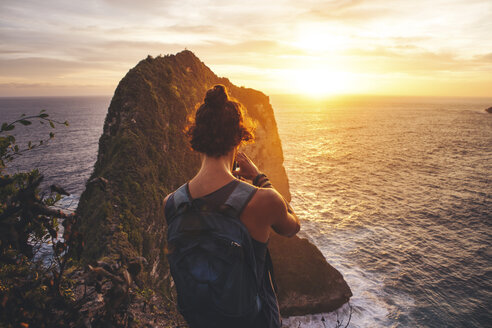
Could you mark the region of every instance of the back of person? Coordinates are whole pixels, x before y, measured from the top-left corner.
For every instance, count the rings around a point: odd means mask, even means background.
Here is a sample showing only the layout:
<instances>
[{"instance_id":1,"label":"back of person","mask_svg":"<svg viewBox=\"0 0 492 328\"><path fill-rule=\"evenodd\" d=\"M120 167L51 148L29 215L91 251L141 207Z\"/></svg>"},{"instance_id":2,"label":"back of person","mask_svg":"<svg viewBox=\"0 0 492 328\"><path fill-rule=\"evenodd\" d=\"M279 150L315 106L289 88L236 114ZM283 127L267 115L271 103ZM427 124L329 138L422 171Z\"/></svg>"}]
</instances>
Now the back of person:
<instances>
[{"instance_id":1,"label":"back of person","mask_svg":"<svg viewBox=\"0 0 492 328\"><path fill-rule=\"evenodd\" d=\"M178 307L191 327L250 327L267 328L280 326L278 307L270 276L271 264L266 244L253 240L239 218L244 208L257 191L255 187L238 180L233 180L221 188L200 198L192 199L186 184L171 195L166 204L165 212L168 223L169 262L178 293Z\"/></svg>"},{"instance_id":2,"label":"back of person","mask_svg":"<svg viewBox=\"0 0 492 328\"><path fill-rule=\"evenodd\" d=\"M241 143L253 140L253 130L243 115L241 104L229 98L224 86L218 85L208 91L204 102L198 109L187 131L192 149L201 154L202 166L194 178L164 199L166 221L168 225L169 263L177 291L179 309L191 327L240 327L277 328L281 326L279 310L274 285L272 264L267 246L271 229L284 236L292 236L300 230L299 220L290 206L274 188L267 178L244 153L237 152ZM235 176L252 182L239 181ZM233 169L235 161L239 169Z\"/></svg>"}]
</instances>

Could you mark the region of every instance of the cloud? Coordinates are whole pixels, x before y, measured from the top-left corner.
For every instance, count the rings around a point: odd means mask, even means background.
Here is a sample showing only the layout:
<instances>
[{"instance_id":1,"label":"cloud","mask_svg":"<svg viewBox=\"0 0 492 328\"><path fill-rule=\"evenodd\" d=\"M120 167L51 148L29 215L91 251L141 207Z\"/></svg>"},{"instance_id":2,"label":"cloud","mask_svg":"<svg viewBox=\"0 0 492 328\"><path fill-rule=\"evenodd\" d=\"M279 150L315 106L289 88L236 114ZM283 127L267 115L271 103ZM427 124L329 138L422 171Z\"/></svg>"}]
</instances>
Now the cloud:
<instances>
[{"instance_id":1,"label":"cloud","mask_svg":"<svg viewBox=\"0 0 492 328\"><path fill-rule=\"evenodd\" d=\"M400 57L404 55L403 53L399 53L386 47L378 46L379 47L364 48L366 49L353 48L345 51L344 54L349 56L366 57L390 57L388 58L396 57Z\"/></svg>"},{"instance_id":2,"label":"cloud","mask_svg":"<svg viewBox=\"0 0 492 328\"><path fill-rule=\"evenodd\" d=\"M333 21L345 23L366 23L369 21L374 21L382 18L391 16L395 11L390 7L362 8L358 8L354 6L340 7L335 8L325 7L319 7L312 9L304 14L305 17L312 19Z\"/></svg>"},{"instance_id":3,"label":"cloud","mask_svg":"<svg viewBox=\"0 0 492 328\"><path fill-rule=\"evenodd\" d=\"M492 64L492 51L491 53L478 55L475 56L474 59L477 62L483 63Z\"/></svg>"},{"instance_id":4,"label":"cloud","mask_svg":"<svg viewBox=\"0 0 492 328\"><path fill-rule=\"evenodd\" d=\"M0 97L20 97L28 95L31 96L60 96L61 94L66 95L101 95L106 96L113 93L115 86L113 85L78 84L74 84L68 85L64 84L42 83L0 83Z\"/></svg>"},{"instance_id":5,"label":"cloud","mask_svg":"<svg viewBox=\"0 0 492 328\"><path fill-rule=\"evenodd\" d=\"M241 75L245 77L253 72L264 79L268 71L287 68L293 65L293 61L302 58L306 59L304 51L290 45L271 40L250 40L242 42L236 42L212 41L202 44L189 47L188 49L194 52L198 57L219 74L226 76L233 74L237 76Z\"/></svg>"},{"instance_id":6,"label":"cloud","mask_svg":"<svg viewBox=\"0 0 492 328\"><path fill-rule=\"evenodd\" d=\"M24 51L19 49L15 50L17 49L0 49L0 55L5 55L3 54L7 55L23 53Z\"/></svg>"},{"instance_id":7,"label":"cloud","mask_svg":"<svg viewBox=\"0 0 492 328\"><path fill-rule=\"evenodd\" d=\"M351 49L344 54L349 57L349 62L353 63L353 68L359 72L365 72L385 74L386 73L403 73L408 75L429 76L438 76L435 74L442 74L450 76L465 75L472 73L482 73L485 71L492 71L492 53L471 58L460 57L457 53L449 52L435 52L427 51L422 48L414 47L402 48L398 47L394 48L377 47L370 49Z\"/></svg>"},{"instance_id":8,"label":"cloud","mask_svg":"<svg viewBox=\"0 0 492 328\"><path fill-rule=\"evenodd\" d=\"M39 58L33 57L31 58L9 59L4 59L0 60L0 77L3 78L9 77L24 78L40 77L51 78L58 78L71 73L88 69L100 68L104 68L104 66L91 63L84 62L45 58Z\"/></svg>"},{"instance_id":9,"label":"cloud","mask_svg":"<svg viewBox=\"0 0 492 328\"><path fill-rule=\"evenodd\" d=\"M220 74L257 83L269 79L266 75L277 70L301 69L319 64L354 73L383 74L400 73L409 75L462 74L481 71L490 74L492 57L492 40L489 35L492 28L492 2L484 0L426 1L386 0L275 0L269 1L255 0L244 2L225 0L92 0L88 2L75 2L55 0L1 0L0 5L0 83L41 83L90 85L91 78L97 84L116 84L129 68L148 55L170 54L188 48Z\"/></svg>"},{"instance_id":10,"label":"cloud","mask_svg":"<svg viewBox=\"0 0 492 328\"><path fill-rule=\"evenodd\" d=\"M100 2L108 5L112 7L127 7L133 9L137 8L152 9L158 7L167 6L171 4L175 4L180 2L177 0L141 0L137 1L131 0L103 0Z\"/></svg>"},{"instance_id":11,"label":"cloud","mask_svg":"<svg viewBox=\"0 0 492 328\"><path fill-rule=\"evenodd\" d=\"M103 41L97 42L92 45L86 45L72 48L67 50L67 54L79 61L91 63L98 63L106 65L113 62L115 66L128 65L128 63L134 63L144 58L148 55L156 56L161 54L163 55L180 51L186 47L182 44L148 41L135 41L116 40L112 41Z\"/></svg>"},{"instance_id":12,"label":"cloud","mask_svg":"<svg viewBox=\"0 0 492 328\"><path fill-rule=\"evenodd\" d=\"M164 29L178 33L184 33L188 34L189 33L203 35L209 35L210 33L214 33L219 32L218 28L214 27L213 25L205 24L187 25L189 24L175 24L168 27L164 27L163 30Z\"/></svg>"},{"instance_id":13,"label":"cloud","mask_svg":"<svg viewBox=\"0 0 492 328\"><path fill-rule=\"evenodd\" d=\"M242 42L229 43L223 42L211 42L205 45L199 46L197 47L202 49L205 48L215 49L219 52L230 54L237 54L244 55L248 54L271 55L279 55L283 54L298 55L303 54L304 52L294 47L287 45L282 44L279 42L271 40L265 40L259 39L257 40L249 40Z\"/></svg>"}]
</instances>

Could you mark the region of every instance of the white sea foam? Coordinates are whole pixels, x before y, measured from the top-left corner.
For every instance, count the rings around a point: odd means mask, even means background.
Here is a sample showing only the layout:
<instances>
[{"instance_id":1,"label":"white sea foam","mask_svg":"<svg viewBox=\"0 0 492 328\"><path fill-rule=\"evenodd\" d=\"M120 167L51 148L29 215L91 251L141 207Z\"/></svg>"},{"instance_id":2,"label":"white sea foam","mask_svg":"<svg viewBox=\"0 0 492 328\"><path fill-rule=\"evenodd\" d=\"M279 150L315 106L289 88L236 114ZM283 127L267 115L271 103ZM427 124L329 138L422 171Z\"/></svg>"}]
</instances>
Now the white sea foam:
<instances>
[{"instance_id":1,"label":"white sea foam","mask_svg":"<svg viewBox=\"0 0 492 328\"><path fill-rule=\"evenodd\" d=\"M339 327L344 327L347 322L351 307L350 327L356 328L377 327L396 327L395 319L401 308L410 309L414 303L412 297L403 293L390 295L384 291L384 284L385 276L365 271L355 264L351 263L347 260L347 254L355 249L357 241L366 238L374 232L366 229L354 232L340 230L332 234L337 239L329 239L320 234L319 223L312 221L303 222L303 229L299 236L307 239L316 244L329 263L341 272L351 289L353 294L349 304L345 305L337 311L330 313L285 318L283 323L285 327L307 327L337 327L337 320L343 323Z\"/></svg>"}]
</instances>

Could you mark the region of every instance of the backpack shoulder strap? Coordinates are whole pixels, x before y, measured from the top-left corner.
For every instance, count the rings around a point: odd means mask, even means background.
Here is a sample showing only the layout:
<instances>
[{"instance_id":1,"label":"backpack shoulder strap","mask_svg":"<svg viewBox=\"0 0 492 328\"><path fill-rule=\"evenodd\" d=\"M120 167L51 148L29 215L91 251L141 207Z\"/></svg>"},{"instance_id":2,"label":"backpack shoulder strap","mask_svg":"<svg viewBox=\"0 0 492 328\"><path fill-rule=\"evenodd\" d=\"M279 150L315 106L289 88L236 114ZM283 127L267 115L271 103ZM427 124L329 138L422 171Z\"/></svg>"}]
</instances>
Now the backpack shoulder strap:
<instances>
[{"instance_id":1,"label":"backpack shoulder strap","mask_svg":"<svg viewBox=\"0 0 492 328\"><path fill-rule=\"evenodd\" d=\"M240 181L224 203L224 205L228 206L232 208L235 216L239 217L242 212L248 203L254 195L258 189L255 187L245 182Z\"/></svg>"},{"instance_id":2,"label":"backpack shoulder strap","mask_svg":"<svg viewBox=\"0 0 492 328\"><path fill-rule=\"evenodd\" d=\"M175 210L174 203L174 193L172 193L168 198L165 205L164 210L166 221L169 222L169 219L173 214Z\"/></svg>"},{"instance_id":3,"label":"backpack shoulder strap","mask_svg":"<svg viewBox=\"0 0 492 328\"><path fill-rule=\"evenodd\" d=\"M187 184L188 183L184 184L171 194L167 201L165 209L166 220L169 224L170 220L177 214L179 210L187 206L183 205L191 203L188 194L187 188Z\"/></svg>"},{"instance_id":4,"label":"backpack shoulder strap","mask_svg":"<svg viewBox=\"0 0 492 328\"><path fill-rule=\"evenodd\" d=\"M190 203L190 199L188 195L188 185L189 184L185 183L176 190L173 195L174 195L174 206L175 210L179 210L180 206L186 203Z\"/></svg>"}]
</instances>

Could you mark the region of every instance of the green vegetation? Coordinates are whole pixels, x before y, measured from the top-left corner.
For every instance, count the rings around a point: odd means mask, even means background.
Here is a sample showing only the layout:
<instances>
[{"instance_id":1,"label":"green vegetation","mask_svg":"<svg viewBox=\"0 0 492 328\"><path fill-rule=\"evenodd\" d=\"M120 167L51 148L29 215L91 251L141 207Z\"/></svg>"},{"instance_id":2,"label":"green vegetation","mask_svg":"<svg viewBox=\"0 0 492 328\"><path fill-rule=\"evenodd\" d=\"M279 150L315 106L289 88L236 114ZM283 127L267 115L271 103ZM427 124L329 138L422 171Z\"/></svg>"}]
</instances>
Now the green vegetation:
<instances>
[{"instance_id":1,"label":"green vegetation","mask_svg":"<svg viewBox=\"0 0 492 328\"><path fill-rule=\"evenodd\" d=\"M78 218L71 230L77 233L78 242L69 247L70 256L76 257L78 262L73 271L71 283L59 283L61 287L76 291L73 295L68 291L63 294L76 299L77 307L70 322L98 327L186 326L176 308L176 297L166 257L166 224L164 216L163 199L170 192L176 189L195 174L200 164L199 156L191 152L183 132L188 117L202 101L206 91L215 84L225 84L232 95L245 105L250 116L259 123L258 141L246 149L256 163L266 172L280 192L289 200L288 182L282 164L283 158L272 108L266 96L259 91L233 86L228 79L218 77L190 51L184 51L176 55L145 59L127 73L117 87L106 116L103 133L100 138L98 155L93 172L80 199L76 213ZM312 295L311 286L317 286L316 291L329 296L326 279L328 265L320 253L314 257L312 248L297 243L275 248L275 238L272 238L270 245L280 263L275 263L281 272L285 272L285 280L280 274L279 281L284 293L279 295L281 304L293 305L292 309L306 313L306 308L319 309L319 303L330 303L315 293L315 305L295 303L289 295ZM301 258L308 262L305 272L299 273L299 261L280 257L281 254L298 254L299 245L303 250ZM304 277L312 276L313 266L319 268L313 281L305 281ZM334 275L337 281L343 281L342 277ZM294 271L297 278L291 279Z\"/></svg>"},{"instance_id":2,"label":"green vegetation","mask_svg":"<svg viewBox=\"0 0 492 328\"><path fill-rule=\"evenodd\" d=\"M80 200L77 212L81 219L77 223L77 228L83 236L84 248L80 255L81 264L92 264L103 260L107 265L120 264L129 270L130 264L143 257L146 263L138 273L131 275L138 288L130 287L128 293L133 302L143 297L151 308L151 299L159 299L164 312L174 318L179 317L175 306L173 288L166 257L166 226L164 217L163 198L193 176L200 164L199 156L191 152L183 132L188 117L203 100L206 91L215 84L222 83L259 118L266 115L256 107L258 103L268 103L268 97L254 90L235 87L226 79L218 77L190 51L184 51L176 55L153 58L149 56L128 72L118 85L108 110L103 133L99 141L99 152L93 173ZM277 148L269 162L281 163L282 157L276 154L280 149L280 141L276 135L273 146ZM283 181L275 184L282 187L282 191L288 193L284 171L278 174ZM267 123L276 134L275 121L271 120L273 113L270 105ZM168 318L164 322L176 320Z\"/></svg>"},{"instance_id":3,"label":"green vegetation","mask_svg":"<svg viewBox=\"0 0 492 328\"><path fill-rule=\"evenodd\" d=\"M118 86L110 105L100 140L97 161L80 200L75 216L66 216L52 208L62 197L55 191L47 198L40 197L38 189L42 177L37 170L10 176L3 173L7 164L25 151L44 145L49 139L19 147L9 132L17 126L28 127L34 119L50 126L69 123L52 121L44 111L31 117L23 116L14 122L1 124L0 140L0 327L55 327L67 325L101 327L142 327L147 326L186 327L176 308L176 297L166 258L166 227L163 204L163 198L193 176L200 164L199 156L192 153L183 132L188 117L201 101L209 88L218 83L226 85L231 94L245 105L250 116L259 123L258 141L245 149L284 196L289 199L288 182L282 164L283 158L272 109L266 96L260 92L232 85L227 79L218 77L188 50L176 55L145 59L127 73ZM329 268L321 253L306 241L293 238L289 242L272 238L270 246L278 273L277 280L282 291L279 296L282 311L307 313L306 308L325 311L334 295L348 295L344 288L337 292L330 282L344 281L340 274ZM51 245L53 256L51 264L46 267L36 260L37 244ZM290 295L310 295L310 304L297 304ZM64 229L63 239L57 239L62 225Z\"/></svg>"},{"instance_id":4,"label":"green vegetation","mask_svg":"<svg viewBox=\"0 0 492 328\"><path fill-rule=\"evenodd\" d=\"M39 186L43 179L38 170L10 175L4 174L7 164L23 153L37 147L43 146L50 139L54 138L54 132L49 132L49 138L36 143L28 142L25 148L19 147L14 136L9 133L18 125L25 127L30 126L33 120L38 120L42 124L47 123L53 128L58 124L68 125L68 122L58 122L50 119L47 113L41 111L38 115L28 116L23 115L14 122L1 124L0 133L0 309L0 322L6 327L50 326L59 325L61 317L57 311L62 311L70 307L74 299L71 280L65 278L65 271L72 262L69 250L75 248L78 242L75 230L71 229L76 218L72 215L67 215L53 208L66 192L58 186L52 186L50 195L42 198L39 193ZM52 254L50 261L37 255L42 245L50 245ZM63 238L59 238L60 218L64 229Z\"/></svg>"}]
</instances>

